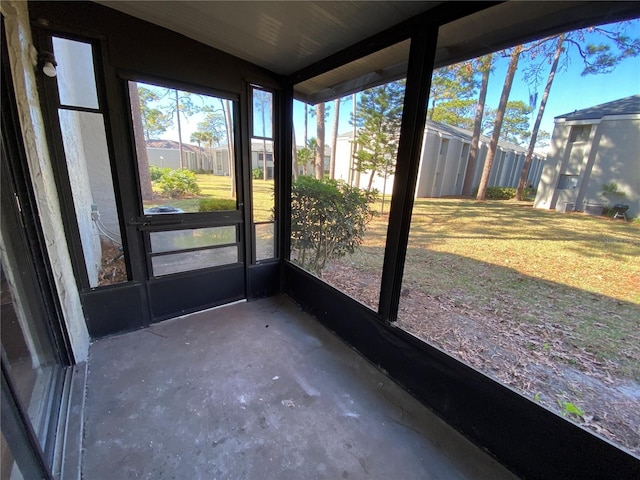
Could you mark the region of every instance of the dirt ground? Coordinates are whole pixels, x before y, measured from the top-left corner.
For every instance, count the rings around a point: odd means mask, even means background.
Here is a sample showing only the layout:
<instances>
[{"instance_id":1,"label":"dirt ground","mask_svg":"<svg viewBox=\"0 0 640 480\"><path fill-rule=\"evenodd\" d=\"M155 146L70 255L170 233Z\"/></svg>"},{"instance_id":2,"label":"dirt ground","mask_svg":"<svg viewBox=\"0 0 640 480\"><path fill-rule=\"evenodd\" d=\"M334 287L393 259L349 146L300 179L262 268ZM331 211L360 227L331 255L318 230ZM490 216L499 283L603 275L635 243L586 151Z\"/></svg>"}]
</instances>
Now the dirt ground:
<instances>
[{"instance_id":1,"label":"dirt ground","mask_svg":"<svg viewBox=\"0 0 640 480\"><path fill-rule=\"evenodd\" d=\"M561 326L547 323L519 323L497 313L489 306L484 309L471 308L459 302L455 297L432 296L421 290L419 285L405 284L401 296L398 325L415 335L555 412L626 449L640 458L640 383L616 377L616 364L602 363L593 355L572 345L571 332ZM354 270L347 261L334 261L323 273L324 280L369 306L374 306L378 303L380 276Z\"/></svg>"},{"instance_id":2,"label":"dirt ground","mask_svg":"<svg viewBox=\"0 0 640 480\"><path fill-rule=\"evenodd\" d=\"M114 284L127 281L127 274L124 255L119 246L109 241L103 240L102 242L102 261L101 268L98 275L98 280L99 286L111 285Z\"/></svg>"}]
</instances>

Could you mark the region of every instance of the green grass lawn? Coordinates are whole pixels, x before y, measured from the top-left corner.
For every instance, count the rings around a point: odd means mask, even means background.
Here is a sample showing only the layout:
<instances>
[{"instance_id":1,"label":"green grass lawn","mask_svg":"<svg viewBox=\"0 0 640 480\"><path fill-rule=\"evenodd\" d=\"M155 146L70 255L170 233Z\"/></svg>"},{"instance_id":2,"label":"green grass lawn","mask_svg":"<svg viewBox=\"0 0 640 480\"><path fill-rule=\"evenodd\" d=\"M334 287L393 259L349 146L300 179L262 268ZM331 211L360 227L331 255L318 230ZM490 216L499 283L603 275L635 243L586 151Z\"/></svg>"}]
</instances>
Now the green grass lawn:
<instances>
[{"instance_id":1,"label":"green grass lawn","mask_svg":"<svg viewBox=\"0 0 640 480\"><path fill-rule=\"evenodd\" d=\"M198 212L201 199L206 198L232 199L231 190L231 181L230 177L220 176L209 174L196 174L197 183L200 188L201 192L197 197L191 198L173 199L158 197L153 200L144 203L144 209L162 205L170 205L179 208L188 213ZM271 221L273 216L273 204L274 200L273 189L274 184L272 180L267 181L252 179L254 208L254 222Z\"/></svg>"},{"instance_id":2,"label":"green grass lawn","mask_svg":"<svg viewBox=\"0 0 640 480\"><path fill-rule=\"evenodd\" d=\"M640 224L576 213L566 214L532 208L531 203L510 201L478 201L462 199L417 199L414 207L404 282L408 288L419 289L433 297L442 296L468 308L482 310L489 308L497 315L519 322L550 322L571 331L575 346L592 352L599 358L616 362L625 376L640 379L639 350L640 310ZM385 215L376 216L369 225L364 245L355 253L337 262L354 270L378 279L382 270L390 200L386 198ZM170 204L189 212L197 212L200 199L205 197L230 198L230 178L208 174L196 174L201 193L200 198L160 199L144 206ZM254 221L271 221L273 206L273 181L253 180ZM375 282L369 282L369 304L377 299ZM374 207L381 212L381 198Z\"/></svg>"},{"instance_id":3,"label":"green grass lawn","mask_svg":"<svg viewBox=\"0 0 640 480\"><path fill-rule=\"evenodd\" d=\"M449 299L455 305L483 311L517 322L556 325L568 334L574 347L587 350L600 359L615 362L623 376L640 379L640 224L575 213L567 214L532 208L530 203L510 201L484 201L453 199L417 199L414 208L403 285L410 289L418 289L431 296ZM365 241L359 252L340 261L357 270L379 275L382 265L388 218L380 215L371 222Z\"/></svg>"}]
</instances>

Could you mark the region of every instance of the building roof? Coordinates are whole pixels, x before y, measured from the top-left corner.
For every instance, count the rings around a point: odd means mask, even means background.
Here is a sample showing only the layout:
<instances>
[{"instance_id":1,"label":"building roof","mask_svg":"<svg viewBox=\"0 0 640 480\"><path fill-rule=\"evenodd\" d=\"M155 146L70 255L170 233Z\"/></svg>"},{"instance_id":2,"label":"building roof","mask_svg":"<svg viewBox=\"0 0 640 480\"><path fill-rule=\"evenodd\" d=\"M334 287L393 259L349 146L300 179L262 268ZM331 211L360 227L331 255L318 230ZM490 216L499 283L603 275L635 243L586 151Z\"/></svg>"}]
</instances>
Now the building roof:
<instances>
[{"instance_id":1,"label":"building roof","mask_svg":"<svg viewBox=\"0 0 640 480\"><path fill-rule=\"evenodd\" d=\"M600 119L605 116L614 115L619 115L640 114L640 94L631 96L583 109L555 117L555 120L561 119L568 120L591 120Z\"/></svg>"},{"instance_id":2,"label":"building roof","mask_svg":"<svg viewBox=\"0 0 640 480\"><path fill-rule=\"evenodd\" d=\"M151 139L146 141L147 148L157 148L164 149L179 150L179 142L172 140L155 139ZM185 142L182 142L182 147L184 151L198 152L201 150L195 145L189 144Z\"/></svg>"}]
</instances>

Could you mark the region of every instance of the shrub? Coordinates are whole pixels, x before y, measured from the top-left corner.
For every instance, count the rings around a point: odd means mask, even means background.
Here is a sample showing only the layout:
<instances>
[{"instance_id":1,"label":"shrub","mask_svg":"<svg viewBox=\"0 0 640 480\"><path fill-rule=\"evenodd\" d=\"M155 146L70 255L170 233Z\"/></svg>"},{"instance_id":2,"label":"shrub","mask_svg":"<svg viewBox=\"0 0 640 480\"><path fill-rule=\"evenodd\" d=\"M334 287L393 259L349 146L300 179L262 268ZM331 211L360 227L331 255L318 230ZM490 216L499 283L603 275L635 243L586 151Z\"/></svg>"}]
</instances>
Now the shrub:
<instances>
[{"instance_id":1,"label":"shrub","mask_svg":"<svg viewBox=\"0 0 640 480\"><path fill-rule=\"evenodd\" d=\"M151 181L154 182L160 180L163 175L171 171L171 169L169 168L162 168L154 165L150 165L149 168Z\"/></svg>"},{"instance_id":2,"label":"shrub","mask_svg":"<svg viewBox=\"0 0 640 480\"><path fill-rule=\"evenodd\" d=\"M161 191L165 195L171 198L182 198L188 195L196 195L200 193L200 189L196 181L195 173L187 170L178 169L176 170L170 170L164 173L156 183L156 185Z\"/></svg>"},{"instance_id":3,"label":"shrub","mask_svg":"<svg viewBox=\"0 0 640 480\"><path fill-rule=\"evenodd\" d=\"M302 176L292 184L291 197L291 247L295 254L296 263L320 277L327 260L341 257L348 253L352 253L362 243L367 224L374 215L371 205L375 198L373 194L334 180L323 179L319 180L309 176Z\"/></svg>"},{"instance_id":4,"label":"shrub","mask_svg":"<svg viewBox=\"0 0 640 480\"><path fill-rule=\"evenodd\" d=\"M486 198L491 199L508 200L516 197L516 188L500 187L487 187L487 193Z\"/></svg>"},{"instance_id":5,"label":"shrub","mask_svg":"<svg viewBox=\"0 0 640 480\"><path fill-rule=\"evenodd\" d=\"M512 199L516 197L516 188L506 187L487 187L486 195L486 199L508 200ZM536 190L532 188L528 187L523 190L523 199L530 199L535 196ZM478 188L474 188L473 195L476 196L477 194Z\"/></svg>"},{"instance_id":6,"label":"shrub","mask_svg":"<svg viewBox=\"0 0 640 480\"><path fill-rule=\"evenodd\" d=\"M263 179L263 170L259 168L254 168L252 171L252 178L255 179Z\"/></svg>"},{"instance_id":7,"label":"shrub","mask_svg":"<svg viewBox=\"0 0 640 480\"><path fill-rule=\"evenodd\" d=\"M612 183L602 185L602 189L600 195L606 199L607 203L606 207L610 207L613 202L614 204L614 199L622 199L626 198L626 192L619 190L618 186L616 182L610 182Z\"/></svg>"},{"instance_id":8,"label":"shrub","mask_svg":"<svg viewBox=\"0 0 640 480\"><path fill-rule=\"evenodd\" d=\"M199 212L221 211L224 210L236 210L236 201L232 199L206 198L199 201Z\"/></svg>"}]
</instances>

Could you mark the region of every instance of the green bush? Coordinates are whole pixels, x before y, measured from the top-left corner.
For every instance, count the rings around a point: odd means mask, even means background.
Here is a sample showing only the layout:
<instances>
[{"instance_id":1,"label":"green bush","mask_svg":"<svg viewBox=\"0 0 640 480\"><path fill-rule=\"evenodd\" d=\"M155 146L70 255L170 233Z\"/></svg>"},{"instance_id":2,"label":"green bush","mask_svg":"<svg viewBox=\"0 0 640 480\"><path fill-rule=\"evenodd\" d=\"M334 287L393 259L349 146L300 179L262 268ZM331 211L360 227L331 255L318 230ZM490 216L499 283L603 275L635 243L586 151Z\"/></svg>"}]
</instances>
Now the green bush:
<instances>
[{"instance_id":1,"label":"green bush","mask_svg":"<svg viewBox=\"0 0 640 480\"><path fill-rule=\"evenodd\" d=\"M348 253L353 253L363 240L367 224L374 215L371 205L375 199L375 195L342 182L327 179L319 180L309 176L302 176L292 184L291 197L291 247L294 252L295 262L307 270L320 276L327 260L341 257Z\"/></svg>"},{"instance_id":2,"label":"green bush","mask_svg":"<svg viewBox=\"0 0 640 480\"><path fill-rule=\"evenodd\" d=\"M259 168L254 168L252 171L252 178L255 179L263 179L263 170Z\"/></svg>"},{"instance_id":3,"label":"green bush","mask_svg":"<svg viewBox=\"0 0 640 480\"><path fill-rule=\"evenodd\" d=\"M486 199L507 200L512 199L516 197L516 188L506 187L487 187ZM536 190L531 188L525 188L523 191L523 199L529 199L536 196L535 195ZM473 196L477 196L478 188L475 188L473 192Z\"/></svg>"},{"instance_id":4,"label":"green bush","mask_svg":"<svg viewBox=\"0 0 640 480\"><path fill-rule=\"evenodd\" d=\"M169 168L162 168L154 165L150 165L149 168L151 181L154 182L160 180L163 175L171 171L171 169Z\"/></svg>"},{"instance_id":5,"label":"green bush","mask_svg":"<svg viewBox=\"0 0 640 480\"><path fill-rule=\"evenodd\" d=\"M200 200L199 205L199 212L221 211L226 210L236 210L236 201L232 199L208 198Z\"/></svg>"},{"instance_id":6,"label":"green bush","mask_svg":"<svg viewBox=\"0 0 640 480\"><path fill-rule=\"evenodd\" d=\"M156 181L156 185L161 191L165 195L171 198L182 198L191 195L197 195L200 193L200 189L197 184L195 175L193 172L186 170L179 169L175 170L171 170L163 173L159 180Z\"/></svg>"},{"instance_id":7,"label":"green bush","mask_svg":"<svg viewBox=\"0 0 640 480\"><path fill-rule=\"evenodd\" d=\"M507 187L487 187L487 193L486 198L491 199L508 200L516 197L516 189Z\"/></svg>"}]
</instances>

